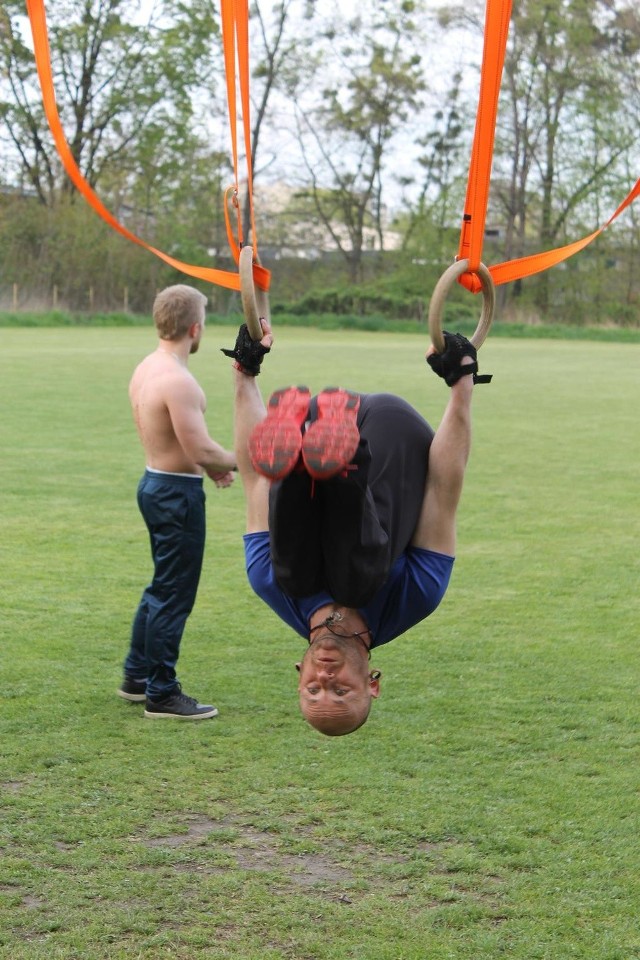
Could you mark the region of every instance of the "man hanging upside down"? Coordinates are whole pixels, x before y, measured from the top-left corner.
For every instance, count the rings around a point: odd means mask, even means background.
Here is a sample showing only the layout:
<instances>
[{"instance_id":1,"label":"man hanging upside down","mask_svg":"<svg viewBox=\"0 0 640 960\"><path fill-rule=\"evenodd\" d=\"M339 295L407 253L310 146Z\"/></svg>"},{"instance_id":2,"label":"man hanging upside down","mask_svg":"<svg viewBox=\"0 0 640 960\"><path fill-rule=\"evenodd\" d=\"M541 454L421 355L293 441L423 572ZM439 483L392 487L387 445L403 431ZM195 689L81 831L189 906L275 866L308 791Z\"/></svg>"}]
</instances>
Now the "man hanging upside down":
<instances>
[{"instance_id":1,"label":"man hanging upside down","mask_svg":"<svg viewBox=\"0 0 640 960\"><path fill-rule=\"evenodd\" d=\"M246 498L247 531L244 537L247 575L255 593L310 644L298 665L300 708L305 719L319 731L332 737L353 732L367 720L372 700L380 695L380 672L369 668L370 650L395 638L434 612L446 592L454 560L457 510L470 448L473 383L491 380L479 375L475 347L462 335L445 333L445 351L438 355L431 347L426 360L451 388L449 401L437 431L402 398L386 393L364 394L329 387L313 398L307 387L295 386L276 391L265 406L255 378L273 341L269 325L262 320L264 339L253 342L243 324L233 350L222 351L235 360L235 452Z\"/></svg>"}]
</instances>

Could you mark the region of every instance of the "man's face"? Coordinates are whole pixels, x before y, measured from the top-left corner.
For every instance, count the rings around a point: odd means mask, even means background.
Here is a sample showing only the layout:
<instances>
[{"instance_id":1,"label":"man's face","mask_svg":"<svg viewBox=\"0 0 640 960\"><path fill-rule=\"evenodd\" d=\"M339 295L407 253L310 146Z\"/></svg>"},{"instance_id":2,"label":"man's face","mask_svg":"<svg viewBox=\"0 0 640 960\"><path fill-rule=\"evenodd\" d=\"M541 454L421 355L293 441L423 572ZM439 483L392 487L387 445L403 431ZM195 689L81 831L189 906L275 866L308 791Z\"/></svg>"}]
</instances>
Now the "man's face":
<instances>
[{"instance_id":1,"label":"man's face","mask_svg":"<svg viewBox=\"0 0 640 960\"><path fill-rule=\"evenodd\" d=\"M312 641L301 663L297 665L300 673L298 688L301 712L307 721L323 732L333 734L347 732L360 724L367 716L370 706L371 698L379 695L379 681L370 679L366 652L359 642L325 633Z\"/></svg>"}]
</instances>

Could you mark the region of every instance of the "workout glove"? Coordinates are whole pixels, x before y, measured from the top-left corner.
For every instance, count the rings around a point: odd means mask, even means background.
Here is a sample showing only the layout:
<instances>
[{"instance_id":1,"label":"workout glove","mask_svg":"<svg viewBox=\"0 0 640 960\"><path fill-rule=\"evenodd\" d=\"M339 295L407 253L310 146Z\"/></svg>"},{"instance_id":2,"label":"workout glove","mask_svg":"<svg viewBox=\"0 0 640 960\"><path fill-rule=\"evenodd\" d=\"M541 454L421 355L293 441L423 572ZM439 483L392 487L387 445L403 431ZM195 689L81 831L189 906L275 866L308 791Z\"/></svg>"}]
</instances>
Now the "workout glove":
<instances>
[{"instance_id":1,"label":"workout glove","mask_svg":"<svg viewBox=\"0 0 640 960\"><path fill-rule=\"evenodd\" d=\"M247 325L243 323L239 329L233 350L221 348L222 353L234 359L239 369L247 375L255 377L260 373L260 365L265 354L272 348L263 346L260 341L254 341L248 331Z\"/></svg>"},{"instance_id":2,"label":"workout glove","mask_svg":"<svg viewBox=\"0 0 640 960\"><path fill-rule=\"evenodd\" d=\"M453 386L462 376L473 375L473 383L487 383L491 381L492 375L478 376L477 351L474 345L465 337L458 333L453 334L443 330L443 335L445 342L445 350L441 353L432 353L426 357L427 362L436 373L445 380L448 386ZM473 358L473 363L462 366L461 361L465 357Z\"/></svg>"}]
</instances>

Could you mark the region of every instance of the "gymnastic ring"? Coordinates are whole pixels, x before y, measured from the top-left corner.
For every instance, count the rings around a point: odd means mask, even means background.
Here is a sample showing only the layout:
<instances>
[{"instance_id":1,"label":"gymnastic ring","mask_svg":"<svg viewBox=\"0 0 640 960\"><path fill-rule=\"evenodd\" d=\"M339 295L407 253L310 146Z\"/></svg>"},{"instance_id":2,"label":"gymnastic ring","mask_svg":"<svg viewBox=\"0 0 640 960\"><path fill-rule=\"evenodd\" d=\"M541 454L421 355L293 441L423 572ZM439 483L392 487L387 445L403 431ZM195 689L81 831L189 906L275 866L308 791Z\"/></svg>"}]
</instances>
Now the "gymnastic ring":
<instances>
[{"instance_id":1,"label":"gymnastic ring","mask_svg":"<svg viewBox=\"0 0 640 960\"><path fill-rule=\"evenodd\" d=\"M429 332L433 346L438 353L442 353L446 347L442 331L442 316L444 304L448 293L454 281L469 270L469 259L463 259L455 262L445 271L436 285L430 300L428 318ZM471 338L471 342L478 350L483 343L489 331L495 311L495 287L489 269L481 262L475 273L479 278L481 283L483 302L481 314L477 327Z\"/></svg>"},{"instance_id":2,"label":"gymnastic ring","mask_svg":"<svg viewBox=\"0 0 640 960\"><path fill-rule=\"evenodd\" d=\"M249 246L243 246L240 252L239 261L240 289L242 305L246 324L251 338L255 341L263 339L264 332L260 323L260 317L270 321L269 300L267 292L255 286L253 274L253 248Z\"/></svg>"}]
</instances>

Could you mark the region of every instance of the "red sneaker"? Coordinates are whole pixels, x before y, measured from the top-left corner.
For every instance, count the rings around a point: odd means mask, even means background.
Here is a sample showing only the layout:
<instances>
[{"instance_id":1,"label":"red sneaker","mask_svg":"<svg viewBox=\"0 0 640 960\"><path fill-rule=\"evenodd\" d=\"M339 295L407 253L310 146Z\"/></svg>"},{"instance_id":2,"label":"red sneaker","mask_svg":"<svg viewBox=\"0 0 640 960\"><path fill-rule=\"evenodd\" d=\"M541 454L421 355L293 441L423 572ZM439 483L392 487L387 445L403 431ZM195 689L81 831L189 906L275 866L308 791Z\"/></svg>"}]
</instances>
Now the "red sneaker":
<instances>
[{"instance_id":1,"label":"red sneaker","mask_svg":"<svg viewBox=\"0 0 640 960\"><path fill-rule=\"evenodd\" d=\"M294 468L299 459L302 442L302 427L308 415L310 392L306 385L281 389L274 392L268 401L266 418L253 429L248 442L249 455L254 469L259 473L273 480L278 480L288 475Z\"/></svg>"},{"instance_id":2,"label":"red sneaker","mask_svg":"<svg viewBox=\"0 0 640 960\"><path fill-rule=\"evenodd\" d=\"M337 388L327 388L317 396L317 419L309 427L304 435L302 443L302 457L308 473L315 479L320 480L328 479L343 471L351 461L358 447L360 436L356 420L361 398L358 394Z\"/></svg>"}]
</instances>

